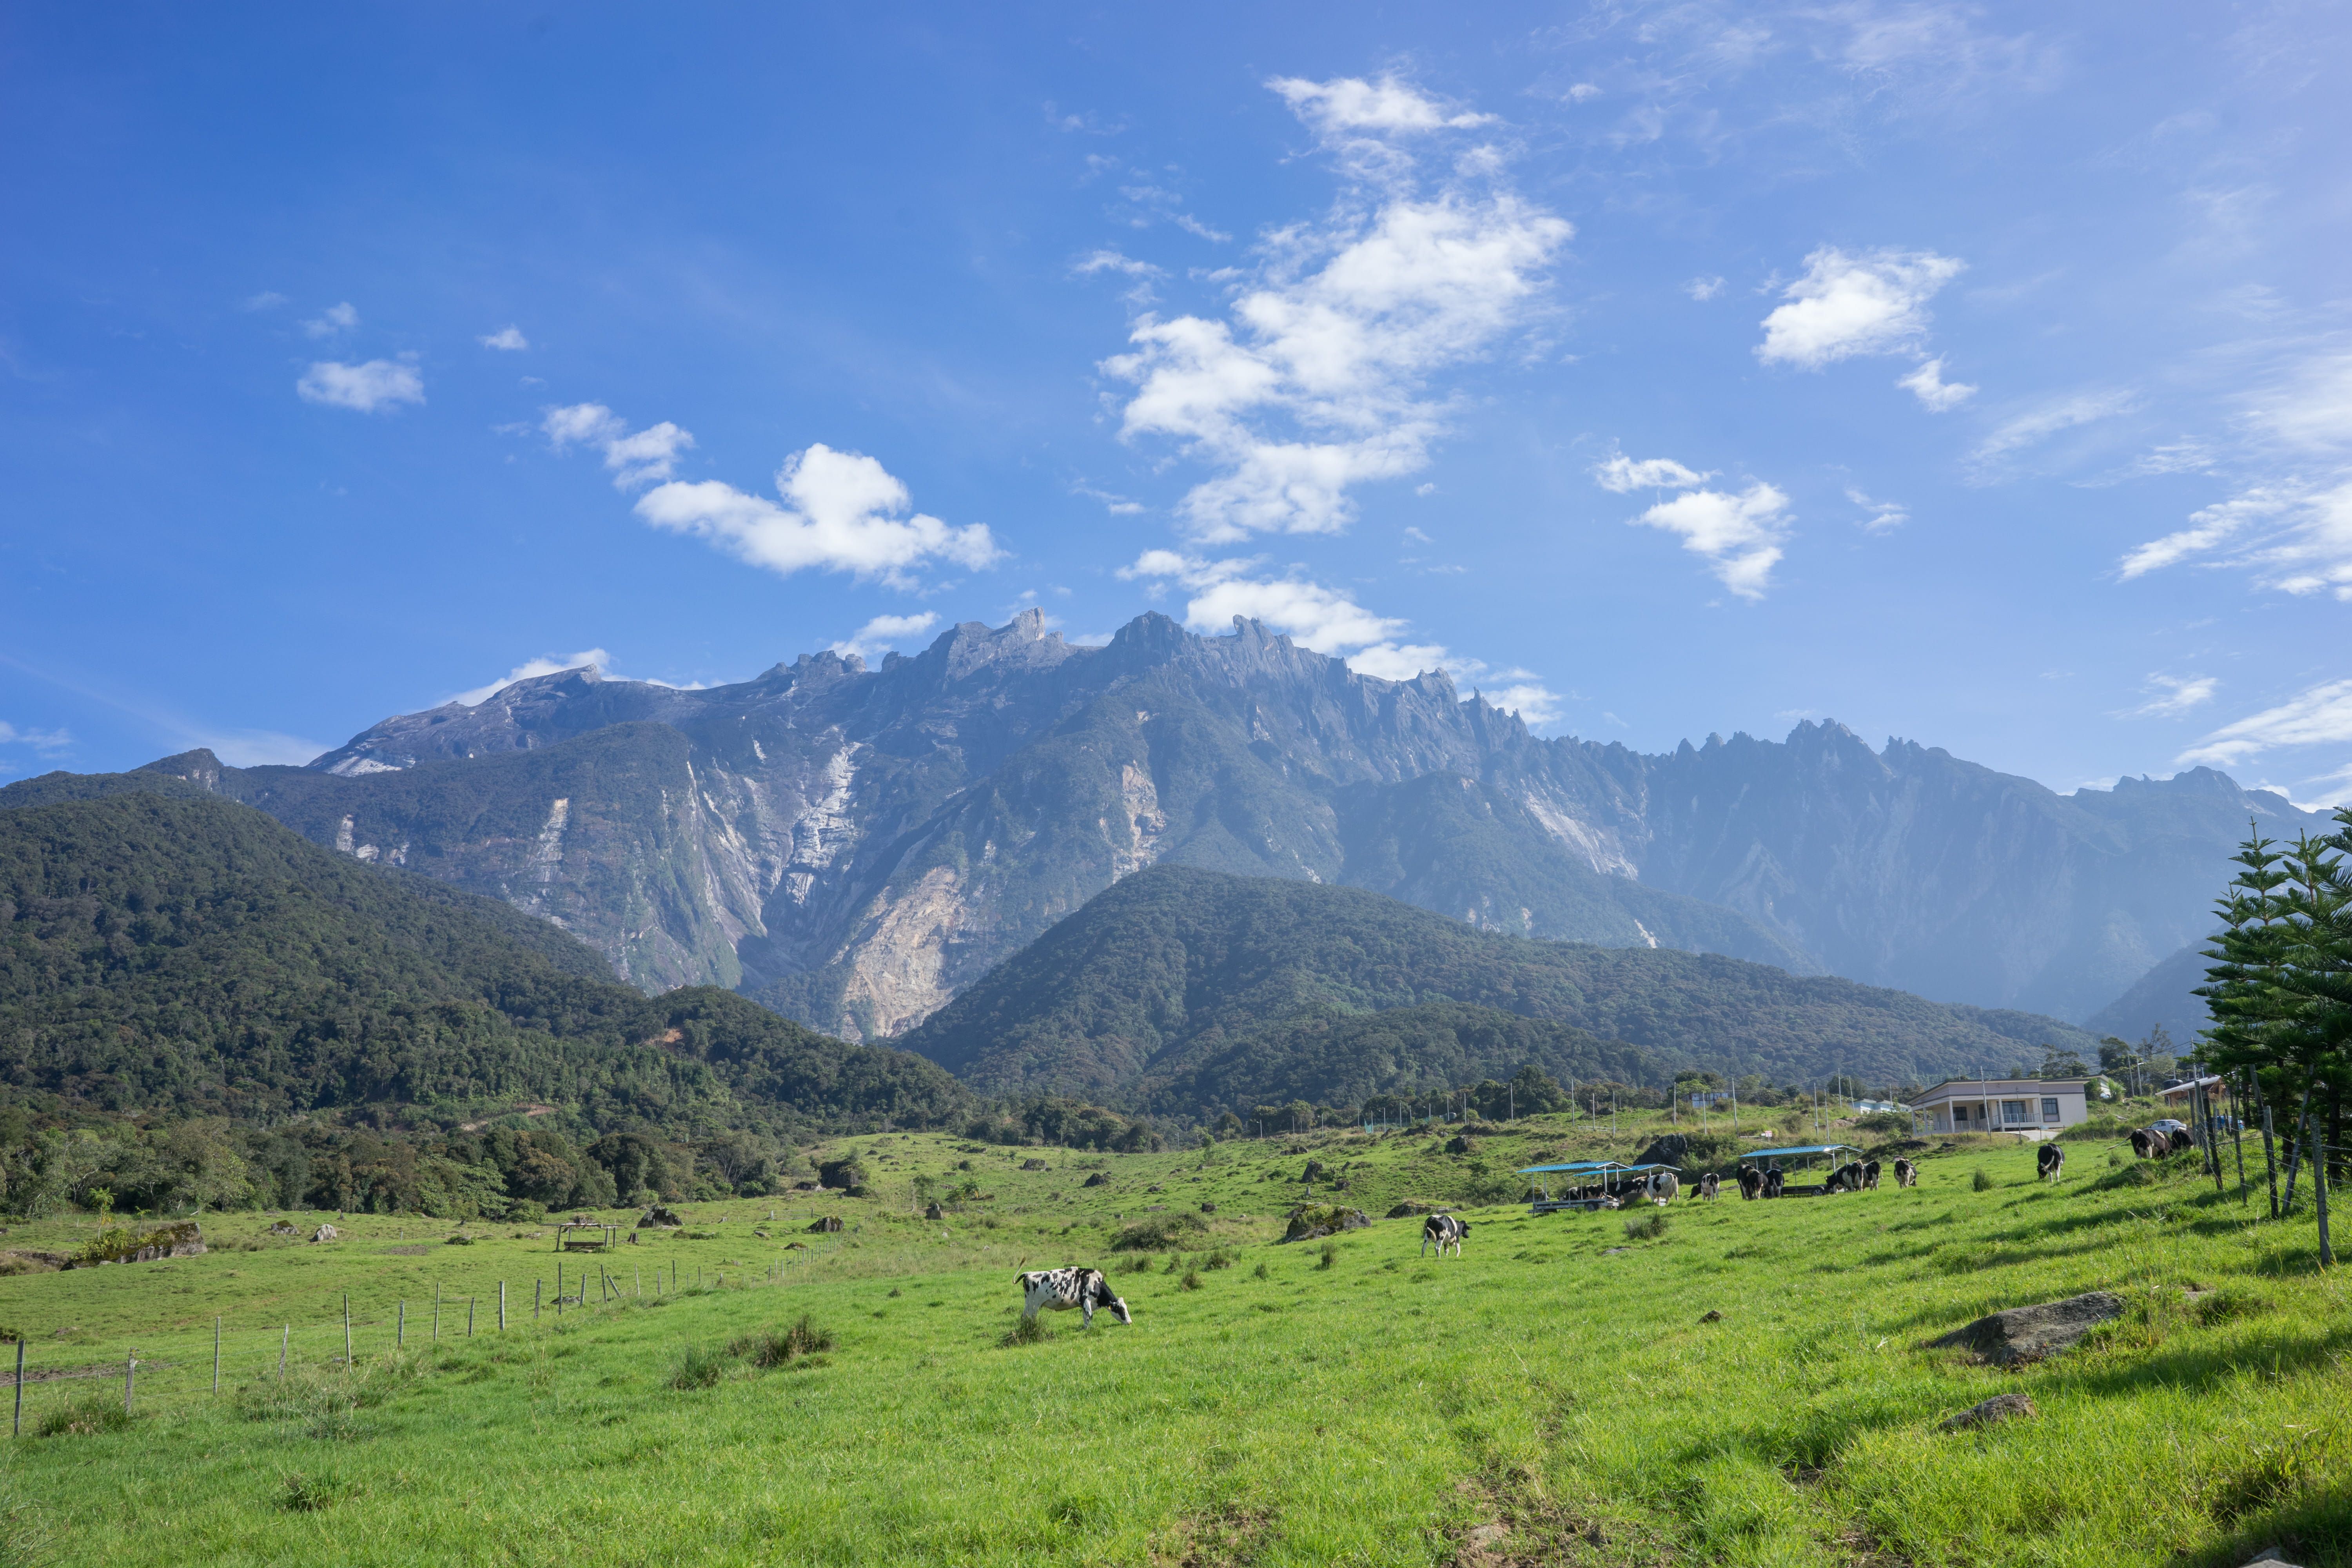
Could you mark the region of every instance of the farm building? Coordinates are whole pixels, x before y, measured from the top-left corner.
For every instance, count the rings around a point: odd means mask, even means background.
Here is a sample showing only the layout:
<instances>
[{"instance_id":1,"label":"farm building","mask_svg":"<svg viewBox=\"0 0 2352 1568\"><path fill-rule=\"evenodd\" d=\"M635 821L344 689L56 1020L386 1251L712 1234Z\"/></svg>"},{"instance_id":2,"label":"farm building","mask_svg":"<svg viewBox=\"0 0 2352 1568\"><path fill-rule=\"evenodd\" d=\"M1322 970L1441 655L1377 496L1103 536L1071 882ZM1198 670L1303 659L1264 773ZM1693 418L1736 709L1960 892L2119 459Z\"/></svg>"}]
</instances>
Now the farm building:
<instances>
[{"instance_id":1,"label":"farm building","mask_svg":"<svg viewBox=\"0 0 2352 1568\"><path fill-rule=\"evenodd\" d=\"M2087 1118L2086 1079L1972 1079L1948 1081L1914 1099L1912 1106L1936 1131L2015 1132L2037 1136L2082 1122Z\"/></svg>"},{"instance_id":2,"label":"farm building","mask_svg":"<svg viewBox=\"0 0 2352 1568\"><path fill-rule=\"evenodd\" d=\"M2219 1075L2190 1079L2160 1090L2160 1098L2170 1107L2183 1109L2190 1106L2197 1092L2201 1087L2210 1104L2219 1104L2224 1091L2223 1080Z\"/></svg>"}]
</instances>

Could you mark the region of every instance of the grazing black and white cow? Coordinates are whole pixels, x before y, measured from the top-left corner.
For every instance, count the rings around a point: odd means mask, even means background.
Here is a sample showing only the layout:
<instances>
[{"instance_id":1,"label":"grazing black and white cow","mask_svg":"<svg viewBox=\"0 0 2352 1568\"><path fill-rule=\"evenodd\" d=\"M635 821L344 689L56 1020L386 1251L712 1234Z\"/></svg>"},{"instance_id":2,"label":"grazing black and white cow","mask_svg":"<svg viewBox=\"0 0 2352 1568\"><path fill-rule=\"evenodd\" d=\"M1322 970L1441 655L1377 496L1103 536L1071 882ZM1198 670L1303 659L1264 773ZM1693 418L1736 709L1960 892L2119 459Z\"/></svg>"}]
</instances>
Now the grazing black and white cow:
<instances>
[{"instance_id":1,"label":"grazing black and white cow","mask_svg":"<svg viewBox=\"0 0 2352 1568\"><path fill-rule=\"evenodd\" d=\"M2137 1159L2148 1159L2169 1146L2163 1134L2146 1129L2134 1131L2128 1139Z\"/></svg>"},{"instance_id":2,"label":"grazing black and white cow","mask_svg":"<svg viewBox=\"0 0 2352 1568\"><path fill-rule=\"evenodd\" d=\"M1645 1184L1644 1194L1650 1201L1662 1206L1669 1205L1679 1191L1679 1178L1675 1172L1669 1169L1650 1173Z\"/></svg>"},{"instance_id":3,"label":"grazing black and white cow","mask_svg":"<svg viewBox=\"0 0 2352 1568\"><path fill-rule=\"evenodd\" d=\"M1425 1256L1429 1247L1433 1241L1441 1258L1445 1255L1446 1247L1451 1245L1456 1257L1461 1255L1462 1243L1471 1228L1468 1224L1449 1214L1438 1213L1428 1215L1424 1223L1422 1256Z\"/></svg>"},{"instance_id":4,"label":"grazing black and white cow","mask_svg":"<svg viewBox=\"0 0 2352 1568\"><path fill-rule=\"evenodd\" d=\"M2064 1154L2063 1148L2053 1143L2044 1143L2040 1146L2037 1155L2037 1170L2039 1178L2054 1182L2062 1180Z\"/></svg>"},{"instance_id":5,"label":"grazing black and white cow","mask_svg":"<svg viewBox=\"0 0 2352 1568\"><path fill-rule=\"evenodd\" d=\"M1899 1188L1916 1187L1917 1177L1917 1169L1915 1163L1907 1158L1898 1157L1894 1165L1894 1173Z\"/></svg>"},{"instance_id":6,"label":"grazing black and white cow","mask_svg":"<svg viewBox=\"0 0 2352 1568\"><path fill-rule=\"evenodd\" d=\"M1768 1199L1779 1199L1784 1195L1785 1173L1776 1166L1764 1172L1762 1197Z\"/></svg>"},{"instance_id":7,"label":"grazing black and white cow","mask_svg":"<svg viewBox=\"0 0 2352 1568\"><path fill-rule=\"evenodd\" d=\"M1738 1168L1737 1180L1744 1201L1753 1201L1759 1196L1764 1182L1763 1173L1756 1167L1743 1164Z\"/></svg>"},{"instance_id":8,"label":"grazing black and white cow","mask_svg":"<svg viewBox=\"0 0 2352 1568\"><path fill-rule=\"evenodd\" d=\"M2186 1129L2172 1130L2169 1135L2168 1152L2177 1153L2192 1150L2195 1146L2195 1136Z\"/></svg>"},{"instance_id":9,"label":"grazing black and white cow","mask_svg":"<svg viewBox=\"0 0 2352 1568\"><path fill-rule=\"evenodd\" d=\"M1709 1172L1702 1174L1694 1185L1692 1195L1694 1200L1703 1199L1712 1202L1717 1197L1719 1190L1719 1177L1717 1173Z\"/></svg>"},{"instance_id":10,"label":"grazing black and white cow","mask_svg":"<svg viewBox=\"0 0 2352 1568\"><path fill-rule=\"evenodd\" d=\"M1115 1293L1099 1269L1066 1267L1049 1270L1023 1272L1015 1278L1024 1289L1024 1319L1034 1319L1041 1309L1082 1310L1085 1327L1089 1328L1097 1308L1104 1308L1124 1326L1132 1322L1127 1305Z\"/></svg>"},{"instance_id":11,"label":"grazing black and white cow","mask_svg":"<svg viewBox=\"0 0 2352 1568\"><path fill-rule=\"evenodd\" d=\"M1866 1163L1863 1167L1863 1185L1867 1190L1876 1191L1880 1184L1882 1173L1882 1163L1875 1159Z\"/></svg>"},{"instance_id":12,"label":"grazing black and white cow","mask_svg":"<svg viewBox=\"0 0 2352 1568\"><path fill-rule=\"evenodd\" d=\"M1824 1192L1858 1192L1862 1190L1864 1177L1863 1165L1859 1163L1850 1163L1839 1167L1831 1173L1824 1185Z\"/></svg>"}]
</instances>

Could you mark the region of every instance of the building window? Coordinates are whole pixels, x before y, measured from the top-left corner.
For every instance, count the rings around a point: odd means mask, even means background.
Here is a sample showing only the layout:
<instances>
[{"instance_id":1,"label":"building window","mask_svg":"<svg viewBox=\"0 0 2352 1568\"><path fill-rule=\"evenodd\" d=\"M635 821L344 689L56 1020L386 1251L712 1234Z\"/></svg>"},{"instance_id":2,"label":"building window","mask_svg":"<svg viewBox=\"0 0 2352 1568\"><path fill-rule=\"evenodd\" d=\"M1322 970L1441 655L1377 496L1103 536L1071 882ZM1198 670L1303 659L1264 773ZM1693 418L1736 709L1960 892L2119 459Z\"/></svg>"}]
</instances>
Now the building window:
<instances>
[{"instance_id":1,"label":"building window","mask_svg":"<svg viewBox=\"0 0 2352 1568\"><path fill-rule=\"evenodd\" d=\"M2001 1104L2002 1121L2007 1124L2023 1123L2028 1120L2026 1101L2021 1100L2003 1100Z\"/></svg>"},{"instance_id":2,"label":"building window","mask_svg":"<svg viewBox=\"0 0 2352 1568\"><path fill-rule=\"evenodd\" d=\"M2056 1121L2061 1119L2060 1103L2057 1099L2045 1097L2042 1101L2042 1119L2046 1121Z\"/></svg>"}]
</instances>

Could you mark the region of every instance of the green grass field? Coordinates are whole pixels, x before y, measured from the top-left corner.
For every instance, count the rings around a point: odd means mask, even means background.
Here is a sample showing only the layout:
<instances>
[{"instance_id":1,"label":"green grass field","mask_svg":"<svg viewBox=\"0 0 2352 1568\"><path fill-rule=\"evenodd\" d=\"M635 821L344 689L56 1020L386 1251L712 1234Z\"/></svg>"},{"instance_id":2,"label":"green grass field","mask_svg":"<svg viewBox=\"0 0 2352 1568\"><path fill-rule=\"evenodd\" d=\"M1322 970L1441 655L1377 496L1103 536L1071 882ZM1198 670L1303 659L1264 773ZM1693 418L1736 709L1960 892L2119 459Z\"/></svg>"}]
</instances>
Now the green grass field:
<instances>
[{"instance_id":1,"label":"green grass field","mask_svg":"<svg viewBox=\"0 0 2352 1568\"><path fill-rule=\"evenodd\" d=\"M1927 1156L1918 1189L1768 1204L1678 1202L1661 1237L1629 1238L1626 1214L1530 1216L1522 1204L1475 1211L1464 1258L1419 1259L1417 1219L1385 1220L1323 1244L1274 1245L1307 1157L1348 1166L1343 1201L1373 1213L1538 1155L1629 1154L1656 1126L1563 1126L1538 1118L1459 1155L1422 1136L1331 1135L1129 1157L987 1149L933 1135L862 1137L877 1193L688 1205L688 1229L591 1259L586 1304L531 1316L532 1282L554 1283L553 1237L478 1224L473 1246L447 1246L448 1224L363 1216L327 1245L260 1239L270 1215L208 1216L206 1257L0 1279L0 1324L28 1336L35 1373L26 1390L26 1436L7 1447L0 1563L2234 1563L2280 1540L2306 1565L2352 1563L2352 1326L2340 1277L2320 1278L2309 1215L2273 1225L2182 1163L2158 1171L2074 1142L2063 1186L2036 1184L2032 1148L1974 1146ZM1985 1312L2101 1287L2125 1294L2132 1311L2065 1356L2009 1372L1920 1344ZM1135 1325L1048 1314L1045 1339L1018 1342L1016 1269L1070 1261L1111 1267ZM1121 1225L1198 1212L1217 1205L1184 1253L1114 1254ZM912 1175L972 1177L988 1196L936 1223L908 1213ZM2030 1394L2040 1415L1978 1432L1938 1433L1942 1417L2010 1390ZM83 1222L15 1227L0 1247L59 1247ZM137 1352L136 1415L121 1419L123 1360ZM221 1393L211 1393L214 1317L226 1344ZM348 1291L356 1364L340 1364ZM806 1234L818 1214L840 1214L843 1233ZM503 1335L489 1307L503 1279L509 1308Z\"/></svg>"}]
</instances>

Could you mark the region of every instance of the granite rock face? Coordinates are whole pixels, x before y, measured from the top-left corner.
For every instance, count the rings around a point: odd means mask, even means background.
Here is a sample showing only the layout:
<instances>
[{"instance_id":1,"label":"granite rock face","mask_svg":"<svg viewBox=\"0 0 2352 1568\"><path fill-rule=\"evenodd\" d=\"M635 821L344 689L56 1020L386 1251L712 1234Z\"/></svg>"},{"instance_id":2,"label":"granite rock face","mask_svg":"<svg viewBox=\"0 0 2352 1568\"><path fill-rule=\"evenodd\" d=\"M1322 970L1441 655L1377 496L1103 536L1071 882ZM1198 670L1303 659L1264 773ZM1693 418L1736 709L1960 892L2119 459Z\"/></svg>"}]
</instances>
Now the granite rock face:
<instances>
[{"instance_id":1,"label":"granite rock face","mask_svg":"<svg viewBox=\"0 0 2352 1568\"><path fill-rule=\"evenodd\" d=\"M1874 751L1838 724L1801 724L1783 743L1737 736L1655 756L1575 739L1549 740L1437 671L1402 683L1360 675L1244 620L1227 637L1195 637L1156 613L1129 623L1101 648L1066 644L1032 610L1003 627L959 625L915 657L804 656L740 684L690 691L574 670L513 683L483 701L387 719L305 768L228 768L203 751L150 764L149 776L251 803L337 851L498 896L579 934L639 987L727 984L820 1028L868 1038L900 1033L1120 877L1154 863L1358 885L1496 931L1616 946L1676 946L1909 989L1937 999L2084 1017L2204 931L2221 865L2251 815L2276 837L2319 819L2210 771L2065 795L1905 741ZM0 795L37 799L51 780L30 780Z\"/></svg>"}]
</instances>

